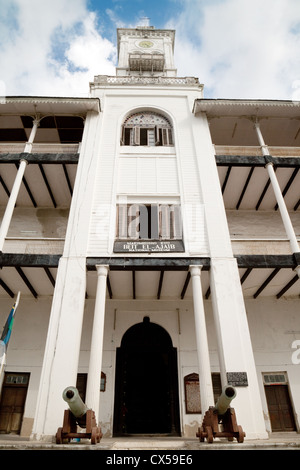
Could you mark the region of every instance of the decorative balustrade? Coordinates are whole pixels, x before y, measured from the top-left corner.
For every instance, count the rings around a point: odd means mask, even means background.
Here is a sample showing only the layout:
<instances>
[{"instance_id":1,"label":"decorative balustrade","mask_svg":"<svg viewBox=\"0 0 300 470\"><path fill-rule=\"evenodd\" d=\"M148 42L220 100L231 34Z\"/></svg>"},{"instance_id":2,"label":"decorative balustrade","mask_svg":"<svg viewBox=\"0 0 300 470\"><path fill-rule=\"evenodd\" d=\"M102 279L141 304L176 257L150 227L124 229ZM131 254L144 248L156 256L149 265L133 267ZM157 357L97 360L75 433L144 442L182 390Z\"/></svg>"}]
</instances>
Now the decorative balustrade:
<instances>
[{"instance_id":1,"label":"decorative balustrade","mask_svg":"<svg viewBox=\"0 0 300 470\"><path fill-rule=\"evenodd\" d=\"M218 155L246 156L263 156L262 151L260 146L229 146L215 145L215 154ZM300 157L300 147L281 147L269 146L268 148L271 155L275 157Z\"/></svg>"},{"instance_id":2,"label":"decorative balustrade","mask_svg":"<svg viewBox=\"0 0 300 470\"><path fill-rule=\"evenodd\" d=\"M75 154L79 152L79 143L73 144L47 143L34 143L32 146L32 153L40 153L44 154L46 153L57 154L61 154L70 153ZM9 153L15 154L24 152L25 142L19 143L21 142L13 143L0 143L0 154Z\"/></svg>"},{"instance_id":3,"label":"decorative balustrade","mask_svg":"<svg viewBox=\"0 0 300 470\"><path fill-rule=\"evenodd\" d=\"M120 76L113 76L99 75L94 78L93 85L101 86L112 85L120 86L135 85L152 85L175 86L196 86L201 88L204 86L199 83L198 78L192 77L164 77L160 76L156 77L134 76L135 75L122 77Z\"/></svg>"}]
</instances>

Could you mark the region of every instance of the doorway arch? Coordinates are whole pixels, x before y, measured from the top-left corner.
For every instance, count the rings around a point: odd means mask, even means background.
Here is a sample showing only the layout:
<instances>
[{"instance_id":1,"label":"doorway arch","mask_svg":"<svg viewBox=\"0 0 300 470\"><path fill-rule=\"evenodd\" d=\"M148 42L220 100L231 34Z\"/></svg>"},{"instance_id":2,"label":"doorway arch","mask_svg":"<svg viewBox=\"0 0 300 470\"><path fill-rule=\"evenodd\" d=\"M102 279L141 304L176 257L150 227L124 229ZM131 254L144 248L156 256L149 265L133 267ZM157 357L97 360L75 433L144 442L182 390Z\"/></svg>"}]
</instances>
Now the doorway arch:
<instances>
[{"instance_id":1,"label":"doorway arch","mask_svg":"<svg viewBox=\"0 0 300 470\"><path fill-rule=\"evenodd\" d=\"M173 346L171 338L165 329L157 324L150 322L149 318L145 317L143 322L133 326L126 331L122 339L120 348L117 348L116 363L115 397L113 434L115 436L143 434L180 435L179 405L177 359L177 350Z\"/></svg>"}]
</instances>

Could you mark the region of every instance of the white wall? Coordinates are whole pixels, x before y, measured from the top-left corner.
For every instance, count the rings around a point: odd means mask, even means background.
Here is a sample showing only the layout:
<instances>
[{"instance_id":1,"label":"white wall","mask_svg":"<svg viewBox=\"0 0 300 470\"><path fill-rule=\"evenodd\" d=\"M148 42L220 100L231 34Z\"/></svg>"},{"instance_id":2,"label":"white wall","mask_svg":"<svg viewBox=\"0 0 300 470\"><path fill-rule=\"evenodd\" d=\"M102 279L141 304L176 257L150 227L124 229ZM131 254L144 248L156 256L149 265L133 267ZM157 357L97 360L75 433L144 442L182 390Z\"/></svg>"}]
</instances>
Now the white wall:
<instances>
[{"instance_id":1,"label":"white wall","mask_svg":"<svg viewBox=\"0 0 300 470\"><path fill-rule=\"evenodd\" d=\"M30 373L30 377L22 428L22 434L29 436L31 431L35 412L42 365L51 307L52 297L45 297L38 300L32 300L32 298L21 295L20 302L15 314L15 318L12 333L8 347L6 372L13 372ZM4 325L13 303L14 299L1 298L0 325Z\"/></svg>"},{"instance_id":2,"label":"white wall","mask_svg":"<svg viewBox=\"0 0 300 470\"><path fill-rule=\"evenodd\" d=\"M295 351L292 346L295 340L300 340L299 297L278 299L268 298L260 299L258 303L255 299L247 299L246 304L247 313L258 376L261 389L261 393L265 415L267 418L268 413L263 386L262 377L262 372L286 372L287 374L291 399L296 419L296 424L299 430L300 400L300 385L299 381L300 373L300 364L294 363L292 356ZM267 430L271 430L269 421L267 419Z\"/></svg>"},{"instance_id":3,"label":"white wall","mask_svg":"<svg viewBox=\"0 0 300 470\"><path fill-rule=\"evenodd\" d=\"M148 315L152 321L164 327L169 333L178 352L178 373L180 401L181 428L185 436L194 437L201 420L201 415L189 415L185 414L184 391L184 376L190 373L198 372L192 301L157 301L138 300L121 301L107 300L105 323L103 365L102 369L107 377L106 391L100 394L101 425L106 436L112 433L116 349L120 344L123 334L134 324L143 321L143 316ZM291 347L294 340L300 339L299 298L286 298L277 300L273 298L246 299L246 307L265 419L266 429L271 430L262 379L262 372L287 372L290 392L296 418L300 413L300 389L299 380L300 364L293 364L292 355L295 350ZM24 415L23 434L30 434L34 416L51 305L51 296L33 300L28 297L23 297L17 311L12 336L9 345L6 370L12 372L30 372L30 380ZM78 372L87 372L88 368L91 334L94 306L94 299L86 299L79 367ZM209 342L211 366L212 372L219 372L217 348L210 300L205 302L206 318ZM1 298L0 324L4 325L12 303L9 299ZM180 323L178 319L178 309L179 307Z\"/></svg>"},{"instance_id":4,"label":"white wall","mask_svg":"<svg viewBox=\"0 0 300 470\"><path fill-rule=\"evenodd\" d=\"M184 383L184 377L193 372L198 373L196 342L194 330L194 320L192 302L188 301L118 301L108 300L105 324L103 364L103 370L107 377L107 387L105 392L101 393L100 402L100 419L104 434L109 436L112 431L116 349L120 345L123 334L133 325L142 321L145 315L149 316L151 321L160 325L166 329L172 338L173 346L177 348L178 356L178 373L180 404L181 428L183 435L194 438L202 416L186 414L185 410ZM271 430L263 385L262 372L282 371L287 372L295 416L299 415L300 411L299 388L299 365L292 364L292 341L296 338L300 339L300 325L298 317L298 299L276 300L270 299L250 300L246 302L247 314L253 346L265 420L266 430ZM90 338L92 325L93 307L93 300L88 300L86 304L86 308L84 324L84 334L82 344L79 372L87 372ZM210 352L211 372L219 372L219 365L211 302L205 301L206 318Z\"/></svg>"},{"instance_id":5,"label":"white wall","mask_svg":"<svg viewBox=\"0 0 300 470\"><path fill-rule=\"evenodd\" d=\"M88 256L111 255L115 233L115 208L118 196L133 196L162 198L168 196L178 197L184 210L184 222L192 221L185 225L185 241L186 251L192 254L204 254L208 252L206 234L204 222L204 214L191 129L191 119L193 119L191 104L197 90L190 92L166 90L146 88L133 92L127 89L123 91L111 89L103 98L103 124L99 138L101 149L98 159L98 167L95 185L88 251ZM119 146L122 123L127 115L140 109L151 110L165 114L173 124L175 142L175 146L170 148L156 147L152 148L142 147L135 148Z\"/></svg>"}]
</instances>

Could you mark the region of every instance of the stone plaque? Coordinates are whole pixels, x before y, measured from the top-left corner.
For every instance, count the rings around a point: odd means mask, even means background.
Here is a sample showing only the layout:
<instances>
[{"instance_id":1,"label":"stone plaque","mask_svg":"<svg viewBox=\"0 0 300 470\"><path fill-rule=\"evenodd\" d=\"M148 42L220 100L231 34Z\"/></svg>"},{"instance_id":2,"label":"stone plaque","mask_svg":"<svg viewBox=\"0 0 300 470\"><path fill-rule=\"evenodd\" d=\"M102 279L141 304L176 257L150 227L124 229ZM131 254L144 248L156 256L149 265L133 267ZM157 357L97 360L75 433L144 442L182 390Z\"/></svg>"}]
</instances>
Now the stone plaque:
<instances>
[{"instance_id":1,"label":"stone plaque","mask_svg":"<svg viewBox=\"0 0 300 470\"><path fill-rule=\"evenodd\" d=\"M234 387L244 386L248 386L247 372L227 372L227 377L228 385L230 385Z\"/></svg>"},{"instance_id":2,"label":"stone plaque","mask_svg":"<svg viewBox=\"0 0 300 470\"><path fill-rule=\"evenodd\" d=\"M125 253L156 252L184 252L184 246L182 240L166 241L129 241L126 240L122 241L115 241L114 246L114 253L122 253L127 252Z\"/></svg>"},{"instance_id":3,"label":"stone plaque","mask_svg":"<svg viewBox=\"0 0 300 470\"><path fill-rule=\"evenodd\" d=\"M186 413L188 414L201 413L200 396L199 381L193 380L187 380L185 382L186 404Z\"/></svg>"}]
</instances>

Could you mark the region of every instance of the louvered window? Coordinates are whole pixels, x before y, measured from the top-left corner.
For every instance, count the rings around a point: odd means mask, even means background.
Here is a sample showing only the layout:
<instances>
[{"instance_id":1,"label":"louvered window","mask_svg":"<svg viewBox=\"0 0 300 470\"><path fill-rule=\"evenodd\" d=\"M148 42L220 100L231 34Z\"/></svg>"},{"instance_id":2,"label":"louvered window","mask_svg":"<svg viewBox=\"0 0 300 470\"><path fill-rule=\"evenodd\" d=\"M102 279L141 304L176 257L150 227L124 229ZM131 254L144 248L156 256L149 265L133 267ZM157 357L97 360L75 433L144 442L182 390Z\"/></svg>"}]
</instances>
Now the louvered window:
<instances>
[{"instance_id":1,"label":"louvered window","mask_svg":"<svg viewBox=\"0 0 300 470\"><path fill-rule=\"evenodd\" d=\"M121 145L136 146L173 146L173 139L172 128L168 120L164 117L155 113L146 112L135 114L126 119L122 129Z\"/></svg>"},{"instance_id":2,"label":"louvered window","mask_svg":"<svg viewBox=\"0 0 300 470\"><path fill-rule=\"evenodd\" d=\"M269 373L263 374L264 379L264 383L267 385L274 384L283 384L287 383L286 373L276 372L272 372L274 373Z\"/></svg>"},{"instance_id":3,"label":"louvered window","mask_svg":"<svg viewBox=\"0 0 300 470\"><path fill-rule=\"evenodd\" d=\"M181 211L179 205L158 204L144 205L138 204L126 205L121 204L117 206L117 231L116 238L122 240L126 239L137 240L182 240L182 232Z\"/></svg>"}]
</instances>

